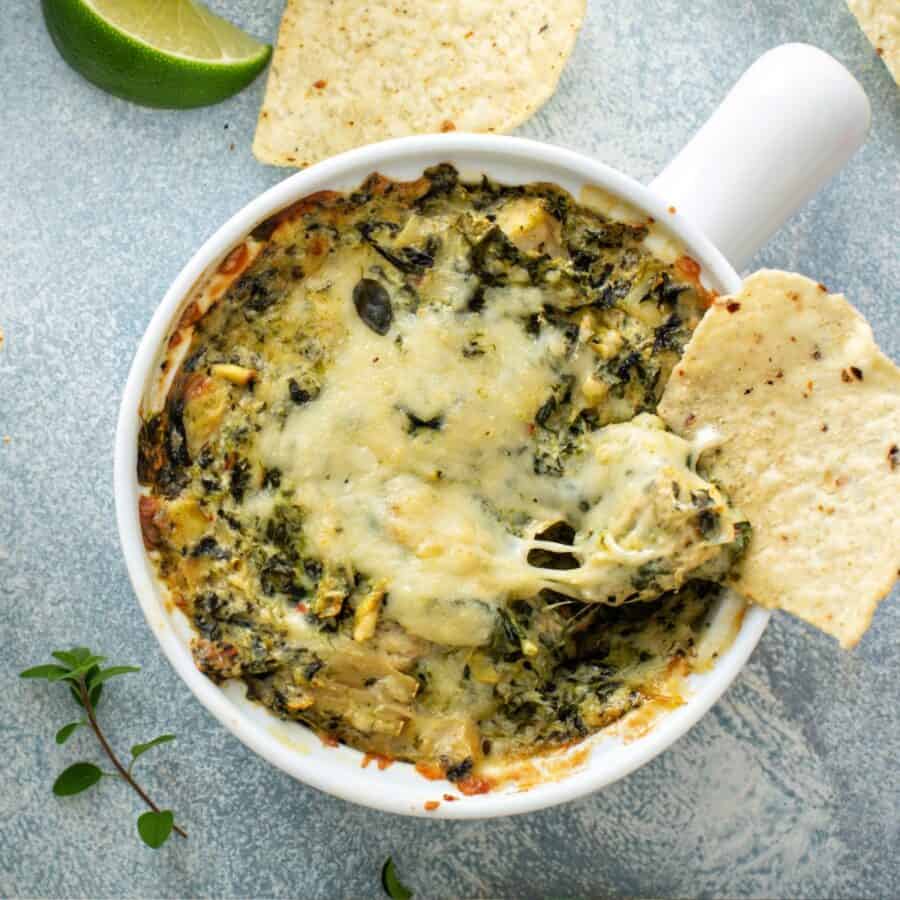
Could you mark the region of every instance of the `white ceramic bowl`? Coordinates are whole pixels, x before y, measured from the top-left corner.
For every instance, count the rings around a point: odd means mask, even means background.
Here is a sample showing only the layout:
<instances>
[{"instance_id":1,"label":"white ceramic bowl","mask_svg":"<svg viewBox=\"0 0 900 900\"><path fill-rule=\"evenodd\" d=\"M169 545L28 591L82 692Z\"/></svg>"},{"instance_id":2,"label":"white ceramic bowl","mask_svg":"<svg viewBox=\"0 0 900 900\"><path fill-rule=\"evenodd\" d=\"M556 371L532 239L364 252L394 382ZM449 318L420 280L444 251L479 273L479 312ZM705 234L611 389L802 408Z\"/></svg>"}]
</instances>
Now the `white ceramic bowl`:
<instances>
[{"instance_id":1,"label":"white ceramic bowl","mask_svg":"<svg viewBox=\"0 0 900 900\"><path fill-rule=\"evenodd\" d=\"M424 804L456 789L448 783L426 781L407 764L395 764L384 771L361 767L361 754L347 747L326 747L301 724L282 722L245 698L238 684L218 688L195 668L189 649L190 629L181 613L166 611L162 591L143 547L137 510L139 490L136 475L139 402L152 376L159 349L193 285L259 222L301 197L322 189L352 189L374 170L396 179L414 179L428 166L449 160L465 175L485 174L505 184L552 181L577 196L585 185L596 185L666 225L701 267L706 285L722 293L738 289L740 278L722 250L738 265L758 247L791 211L836 170L862 142L868 126L868 104L858 84L830 56L804 45L787 45L767 54L748 71L713 117L650 189L605 165L563 149L518 138L453 134L405 138L353 150L293 175L252 201L220 228L189 261L165 295L140 343L123 395L116 436L114 472L118 527L130 577L148 622L167 657L198 699L247 746L297 779L341 798L390 812L451 818L477 818L520 813L560 803L594 791L640 767L684 734L723 693L751 654L768 621L769 612L750 606L732 644L709 672L689 678L690 696L682 706L658 718L646 734L627 743L612 735L592 735L587 760L560 780L541 783L525 791L511 786L425 811Z\"/></svg>"}]
</instances>

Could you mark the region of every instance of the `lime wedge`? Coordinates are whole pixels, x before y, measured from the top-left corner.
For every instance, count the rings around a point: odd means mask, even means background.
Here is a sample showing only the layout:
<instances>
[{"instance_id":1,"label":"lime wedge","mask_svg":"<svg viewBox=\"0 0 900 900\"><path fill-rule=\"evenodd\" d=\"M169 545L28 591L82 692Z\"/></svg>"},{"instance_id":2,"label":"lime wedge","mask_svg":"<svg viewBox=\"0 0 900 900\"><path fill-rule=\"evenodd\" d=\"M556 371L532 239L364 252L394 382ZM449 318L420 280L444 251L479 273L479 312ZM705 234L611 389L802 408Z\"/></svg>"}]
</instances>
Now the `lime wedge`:
<instances>
[{"instance_id":1,"label":"lime wedge","mask_svg":"<svg viewBox=\"0 0 900 900\"><path fill-rule=\"evenodd\" d=\"M63 58L84 77L110 93L150 107L185 108L214 104L236 93L252 82L265 66L271 54L271 46L257 42L234 25L218 17L195 0L41 0L48 31Z\"/></svg>"}]
</instances>

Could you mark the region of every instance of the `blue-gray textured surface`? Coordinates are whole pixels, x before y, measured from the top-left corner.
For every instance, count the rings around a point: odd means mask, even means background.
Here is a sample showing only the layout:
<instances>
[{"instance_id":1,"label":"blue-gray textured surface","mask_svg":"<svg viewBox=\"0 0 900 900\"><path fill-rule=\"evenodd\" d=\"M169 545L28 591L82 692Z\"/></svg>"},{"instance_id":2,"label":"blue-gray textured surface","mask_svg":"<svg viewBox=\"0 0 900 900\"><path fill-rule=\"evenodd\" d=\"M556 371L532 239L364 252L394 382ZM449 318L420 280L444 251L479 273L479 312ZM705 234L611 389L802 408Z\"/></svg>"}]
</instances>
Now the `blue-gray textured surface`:
<instances>
[{"instance_id":1,"label":"blue-gray textured surface","mask_svg":"<svg viewBox=\"0 0 900 900\"><path fill-rule=\"evenodd\" d=\"M452 824L387 816L326 797L291 780L253 755L202 709L160 655L132 594L117 544L111 485L111 450L118 397L137 341L166 287L190 254L233 210L287 173L256 164L249 149L263 83L216 108L180 113L141 109L95 91L64 65L43 30L36 2L5 4L0 22L2 121L0 148L0 322L8 337L0 356L0 442L0 576L3 704L0 708L0 895L70 897L244 896L377 897L379 864L390 852L419 897L637 896L884 897L900 893L900 718L900 605L896 594L878 611L872 628L852 655L798 622L777 614L751 661L724 699L687 737L640 771L596 796L552 810L508 820ZM714 108L724 91L762 51L787 40L808 40L835 54L861 80L872 102L875 120L868 144L827 188L772 241L755 262L807 273L848 294L872 321L880 342L895 359L900 358L898 183L900 179L900 94L840 0L646 0L638 5L591 0L589 17L556 96L520 133L583 150L646 181ZM15 671L72 642L87 642L145 671L110 686L106 721L118 745L171 729L179 735L177 750L161 750L146 779L154 792L171 800L192 834L154 854L133 833L137 799L112 782L83 797L59 801L48 792L55 773L69 760L94 751L87 734L58 749L51 733L72 716L63 690L14 680ZM211 5L262 36L275 34L281 0L219 0Z\"/></svg>"}]
</instances>

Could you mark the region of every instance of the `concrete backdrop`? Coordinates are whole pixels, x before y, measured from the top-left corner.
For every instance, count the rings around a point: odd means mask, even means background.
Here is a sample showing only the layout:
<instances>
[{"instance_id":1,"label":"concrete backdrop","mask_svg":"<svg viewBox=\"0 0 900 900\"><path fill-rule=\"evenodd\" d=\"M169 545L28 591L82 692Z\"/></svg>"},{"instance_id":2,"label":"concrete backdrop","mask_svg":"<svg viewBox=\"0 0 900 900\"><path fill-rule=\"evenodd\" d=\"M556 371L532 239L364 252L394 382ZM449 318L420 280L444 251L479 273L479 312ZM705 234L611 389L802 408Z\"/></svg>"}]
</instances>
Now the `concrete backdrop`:
<instances>
[{"instance_id":1,"label":"concrete backdrop","mask_svg":"<svg viewBox=\"0 0 900 900\"><path fill-rule=\"evenodd\" d=\"M111 454L118 399L137 341L168 284L195 248L234 210L288 173L256 163L249 150L264 80L218 107L186 112L144 110L99 92L67 68L48 40L35 2L4 5L0 34L4 63L0 71L0 323L8 338L0 356L0 448L0 772L0 895L8 897L379 897L379 866L389 853L418 897L656 896L885 897L900 893L900 718L900 606L896 593L877 614L872 629L852 655L804 625L777 614L750 663L723 700L687 737L640 771L594 797L516 819L454 824L399 818L365 810L303 787L253 755L205 712L159 653L131 591L117 543L111 485ZM787 40L809 41L836 55L861 80L875 115L870 141L839 176L762 251L753 264L802 271L849 295L870 319L885 350L900 359L900 200L900 94L841 0L649 0L633 5L591 0L588 19L556 95L519 133L584 151L645 181L654 175L708 115L734 80L763 51ZM146 784L174 807L191 836L152 853L134 835L137 798L117 783L62 802L49 793L55 773L80 756L96 756L87 733L58 749L52 733L73 715L63 690L16 680L15 672L72 643L86 643L145 670L109 686L104 721L118 746L171 729L179 741L146 761ZM261 36L275 36L281 0L217 0L209 5Z\"/></svg>"}]
</instances>

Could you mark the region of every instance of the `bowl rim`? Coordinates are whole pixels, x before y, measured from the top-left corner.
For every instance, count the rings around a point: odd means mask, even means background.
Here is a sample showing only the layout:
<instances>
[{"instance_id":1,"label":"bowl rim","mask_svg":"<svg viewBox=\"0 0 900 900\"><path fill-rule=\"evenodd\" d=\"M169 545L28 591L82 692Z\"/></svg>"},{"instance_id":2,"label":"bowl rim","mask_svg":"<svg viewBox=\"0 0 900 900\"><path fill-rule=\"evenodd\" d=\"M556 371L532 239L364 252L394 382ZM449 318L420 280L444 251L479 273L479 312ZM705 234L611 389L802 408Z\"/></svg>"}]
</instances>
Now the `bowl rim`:
<instances>
[{"instance_id":1,"label":"bowl rim","mask_svg":"<svg viewBox=\"0 0 900 900\"><path fill-rule=\"evenodd\" d=\"M192 656L168 619L142 539L137 509L138 487L136 472L139 407L162 343L179 308L197 281L258 223L290 203L317 190L354 188L370 171L391 175L391 168L421 169L439 162L451 162L464 172L485 171L497 178L497 171L534 168L545 174L528 180L551 180L562 184L595 185L656 219L682 243L716 290L732 292L740 286L740 276L708 239L651 190L618 170L568 149L519 137L451 133L395 139L351 150L292 175L258 195L218 228L188 260L164 295L141 338L121 398L114 445L114 493L120 542L131 582L146 619L171 665L201 703L245 745L296 779L342 799L391 813L460 819L519 814L551 806L593 793L645 764L681 737L712 707L742 669L759 640L770 617L770 611L749 604L733 642L680 707L659 716L646 734L608 752L613 761L592 767L591 761L560 779L519 791L501 790L451 803L426 814L420 801L423 794L439 795L454 786L416 777L428 790L411 790L401 781L385 779L387 773L346 765L332 749L324 760L315 753L299 753L242 711L194 665ZM360 751L340 747L357 759Z\"/></svg>"}]
</instances>

